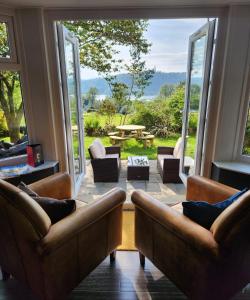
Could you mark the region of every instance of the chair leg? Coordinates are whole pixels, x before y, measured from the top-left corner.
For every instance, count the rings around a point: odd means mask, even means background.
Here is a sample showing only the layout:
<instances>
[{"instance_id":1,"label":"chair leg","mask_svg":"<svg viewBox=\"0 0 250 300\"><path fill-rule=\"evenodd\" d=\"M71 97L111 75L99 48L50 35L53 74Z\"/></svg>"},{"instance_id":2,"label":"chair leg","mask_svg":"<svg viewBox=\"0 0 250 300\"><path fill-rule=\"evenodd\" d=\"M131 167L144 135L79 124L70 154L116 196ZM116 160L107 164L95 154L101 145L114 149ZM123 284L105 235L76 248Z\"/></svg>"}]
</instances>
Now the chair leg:
<instances>
[{"instance_id":1,"label":"chair leg","mask_svg":"<svg viewBox=\"0 0 250 300\"><path fill-rule=\"evenodd\" d=\"M110 263L111 263L115 262L116 256L116 250L115 250L111 252L110 255Z\"/></svg>"},{"instance_id":2,"label":"chair leg","mask_svg":"<svg viewBox=\"0 0 250 300\"><path fill-rule=\"evenodd\" d=\"M141 267L143 267L144 269L145 265L145 257L140 251L139 253L140 263Z\"/></svg>"},{"instance_id":3,"label":"chair leg","mask_svg":"<svg viewBox=\"0 0 250 300\"><path fill-rule=\"evenodd\" d=\"M10 274L4 270L2 269L1 268L2 275L2 279L3 281L7 281L10 277Z\"/></svg>"}]
</instances>

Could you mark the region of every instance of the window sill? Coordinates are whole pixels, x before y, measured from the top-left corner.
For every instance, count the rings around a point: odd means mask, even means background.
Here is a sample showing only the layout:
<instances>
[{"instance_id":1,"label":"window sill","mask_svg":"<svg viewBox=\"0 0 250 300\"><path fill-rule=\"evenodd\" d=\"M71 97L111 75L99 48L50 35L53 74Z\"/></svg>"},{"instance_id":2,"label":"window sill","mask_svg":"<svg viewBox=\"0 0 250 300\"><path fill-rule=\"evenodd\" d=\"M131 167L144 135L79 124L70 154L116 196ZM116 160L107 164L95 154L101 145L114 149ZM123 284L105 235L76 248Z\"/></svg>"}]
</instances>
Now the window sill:
<instances>
[{"instance_id":1,"label":"window sill","mask_svg":"<svg viewBox=\"0 0 250 300\"><path fill-rule=\"evenodd\" d=\"M238 172L243 174L250 175L250 164L246 162L234 161L214 161L213 164L217 167L221 169Z\"/></svg>"}]
</instances>

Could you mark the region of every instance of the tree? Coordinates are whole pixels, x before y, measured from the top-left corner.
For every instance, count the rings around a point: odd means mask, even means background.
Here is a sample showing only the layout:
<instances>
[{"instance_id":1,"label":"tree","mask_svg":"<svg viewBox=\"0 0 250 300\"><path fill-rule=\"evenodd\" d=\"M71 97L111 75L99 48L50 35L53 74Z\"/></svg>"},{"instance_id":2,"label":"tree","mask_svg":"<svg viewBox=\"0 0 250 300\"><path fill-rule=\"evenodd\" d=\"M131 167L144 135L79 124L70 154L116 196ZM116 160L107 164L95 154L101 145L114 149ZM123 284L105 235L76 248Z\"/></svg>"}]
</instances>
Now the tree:
<instances>
[{"instance_id":1,"label":"tree","mask_svg":"<svg viewBox=\"0 0 250 300\"><path fill-rule=\"evenodd\" d=\"M161 86L159 96L160 99L165 99L172 95L176 87L176 85L172 84L165 84Z\"/></svg>"},{"instance_id":2,"label":"tree","mask_svg":"<svg viewBox=\"0 0 250 300\"><path fill-rule=\"evenodd\" d=\"M139 53L146 54L149 52L150 45L144 37L143 35L148 25L146 20L81 20L77 21L72 21L64 22L64 25L78 37L80 54L80 62L82 66L91 68L98 72L106 75L117 72L124 64L122 60L116 57L117 53L118 53L116 45L126 46L135 48Z\"/></svg>"},{"instance_id":3,"label":"tree","mask_svg":"<svg viewBox=\"0 0 250 300\"><path fill-rule=\"evenodd\" d=\"M10 52L8 40L8 35L7 30L6 23L2 22L0 24L0 57L4 57L5 58L9 56L10 54Z\"/></svg>"},{"instance_id":4,"label":"tree","mask_svg":"<svg viewBox=\"0 0 250 300\"><path fill-rule=\"evenodd\" d=\"M106 125L110 126L111 125L112 125L113 118L116 112L116 107L114 103L111 99L107 98L101 102L98 112L99 110L99 113L107 116Z\"/></svg>"},{"instance_id":5,"label":"tree","mask_svg":"<svg viewBox=\"0 0 250 300\"><path fill-rule=\"evenodd\" d=\"M130 84L120 83L122 82L116 82L116 76L107 76L106 79L111 89L112 96L115 101L119 112L123 114L123 118L121 120L121 124L125 123L127 115L132 112L132 99L139 99L143 94L145 89L150 83L150 79L152 78L155 71L151 69L147 69L144 60L142 60L140 51L132 47L130 50L131 62L130 64L126 64L125 67L126 70L130 76L131 81Z\"/></svg>"},{"instance_id":6,"label":"tree","mask_svg":"<svg viewBox=\"0 0 250 300\"><path fill-rule=\"evenodd\" d=\"M182 83L180 83L176 88L174 92L167 100L168 107L170 112L171 124L172 130L176 132L181 132L182 126L182 118L184 106L185 92L185 85Z\"/></svg>"},{"instance_id":7,"label":"tree","mask_svg":"<svg viewBox=\"0 0 250 300\"><path fill-rule=\"evenodd\" d=\"M145 61L141 59L141 53L137 48L133 47L130 49L131 63L132 64L125 66L127 70L131 77L131 84L129 88L130 89L129 94L129 101L133 95L137 99L143 96L144 90L150 83L150 80L155 72L156 71L152 69L148 69L147 70Z\"/></svg>"},{"instance_id":8,"label":"tree","mask_svg":"<svg viewBox=\"0 0 250 300\"><path fill-rule=\"evenodd\" d=\"M96 98L98 94L98 89L95 87L90 87L90 88L86 94L86 95L83 96L84 106L88 106L88 108L94 108L95 106Z\"/></svg>"},{"instance_id":9,"label":"tree","mask_svg":"<svg viewBox=\"0 0 250 300\"><path fill-rule=\"evenodd\" d=\"M0 71L0 109L4 112L4 116L6 120L7 125L11 142L16 142L20 137L20 125L23 115L23 108L22 101L20 93L20 85L18 73L14 72L6 71Z\"/></svg>"},{"instance_id":10,"label":"tree","mask_svg":"<svg viewBox=\"0 0 250 300\"><path fill-rule=\"evenodd\" d=\"M141 97L145 88L149 83L151 77L154 71L146 69L145 64L141 57L149 52L151 44L144 38L144 33L147 29L148 23L146 20L91 20L83 21L76 21L64 22L64 25L77 36L79 40L80 58L81 65L95 70L104 76L110 86L112 97L115 101L119 112L123 113L123 120L120 121L124 123L127 115L130 111L132 106L131 100L132 96ZM130 48L131 64L125 64L122 59L117 58L118 52L116 45L126 46ZM129 86L123 83L117 81L115 74L122 70L127 70L131 76L131 85Z\"/></svg>"},{"instance_id":11,"label":"tree","mask_svg":"<svg viewBox=\"0 0 250 300\"><path fill-rule=\"evenodd\" d=\"M20 125L23 115L23 111L22 100L20 90L20 85L19 76L17 72L7 71L0 71L0 108L3 112L5 117L8 129L11 142L16 142L20 137ZM6 25L4 23L0 23L0 55L3 57L8 57L9 53L8 40L6 29Z\"/></svg>"}]
</instances>

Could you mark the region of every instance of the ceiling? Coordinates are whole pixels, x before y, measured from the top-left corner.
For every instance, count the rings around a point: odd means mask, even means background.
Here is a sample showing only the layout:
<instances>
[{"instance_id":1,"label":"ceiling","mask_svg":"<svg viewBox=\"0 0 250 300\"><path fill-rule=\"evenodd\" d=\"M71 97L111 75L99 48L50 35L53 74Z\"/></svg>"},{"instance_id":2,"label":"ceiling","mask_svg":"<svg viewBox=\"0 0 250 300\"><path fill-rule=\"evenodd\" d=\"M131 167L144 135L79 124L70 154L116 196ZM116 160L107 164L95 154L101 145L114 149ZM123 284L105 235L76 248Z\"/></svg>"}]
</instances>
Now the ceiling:
<instances>
[{"instance_id":1,"label":"ceiling","mask_svg":"<svg viewBox=\"0 0 250 300\"><path fill-rule=\"evenodd\" d=\"M250 4L250 0L90 0L92 1L86 0L2 0L1 3L7 6L22 7L59 7L57 8L64 7L64 8L71 7L95 8L100 7L104 8L107 7L141 7L172 6L207 6L237 4Z\"/></svg>"}]
</instances>

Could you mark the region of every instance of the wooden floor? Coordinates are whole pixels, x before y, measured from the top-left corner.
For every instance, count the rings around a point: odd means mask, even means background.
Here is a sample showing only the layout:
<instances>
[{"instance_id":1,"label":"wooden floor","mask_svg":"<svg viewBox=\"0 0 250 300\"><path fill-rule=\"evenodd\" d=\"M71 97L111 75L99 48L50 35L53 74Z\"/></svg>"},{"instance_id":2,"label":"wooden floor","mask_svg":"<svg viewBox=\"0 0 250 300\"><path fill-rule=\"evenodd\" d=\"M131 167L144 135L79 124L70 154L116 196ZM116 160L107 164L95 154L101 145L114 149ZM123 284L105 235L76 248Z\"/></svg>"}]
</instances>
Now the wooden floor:
<instances>
[{"instance_id":1,"label":"wooden floor","mask_svg":"<svg viewBox=\"0 0 250 300\"><path fill-rule=\"evenodd\" d=\"M175 300L180 300L187 299L162 273L147 260L146 261L146 265L144 270L139 266L138 252L134 251L119 251L117 254L116 262L110 266L109 257L79 285L71 294L68 299L71 300L78 300L82 299L87 300L105 299L112 300L130 300L134 299L143 300L153 299L156 300L160 299ZM15 280L11 279L7 282L0 282L0 300L33 300L35 299L28 290ZM233 300L250 300L250 289L245 289L244 293L239 293Z\"/></svg>"}]
</instances>

